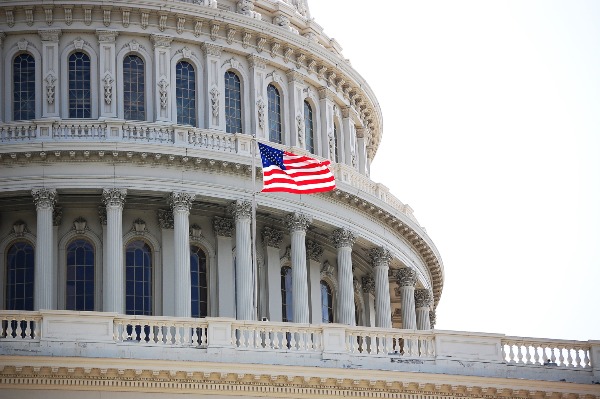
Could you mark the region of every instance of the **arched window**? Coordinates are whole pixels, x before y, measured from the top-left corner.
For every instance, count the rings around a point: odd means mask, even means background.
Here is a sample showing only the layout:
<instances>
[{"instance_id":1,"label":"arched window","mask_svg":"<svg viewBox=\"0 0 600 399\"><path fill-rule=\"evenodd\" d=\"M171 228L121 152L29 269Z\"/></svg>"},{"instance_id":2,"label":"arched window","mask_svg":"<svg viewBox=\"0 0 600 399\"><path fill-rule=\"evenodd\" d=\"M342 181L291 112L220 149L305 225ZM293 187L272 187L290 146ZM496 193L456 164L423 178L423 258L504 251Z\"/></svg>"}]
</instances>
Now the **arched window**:
<instances>
[{"instance_id":1,"label":"arched window","mask_svg":"<svg viewBox=\"0 0 600 399\"><path fill-rule=\"evenodd\" d=\"M313 111L311 106L305 99L304 104L304 109L305 131L306 148L310 153L315 153L314 148L314 138Z\"/></svg>"},{"instance_id":2,"label":"arched window","mask_svg":"<svg viewBox=\"0 0 600 399\"><path fill-rule=\"evenodd\" d=\"M334 123L334 131L333 135L334 145L334 153L332 157L332 160L337 163L338 161L338 155L339 151L338 146L338 128L337 123Z\"/></svg>"},{"instance_id":3,"label":"arched window","mask_svg":"<svg viewBox=\"0 0 600 399\"><path fill-rule=\"evenodd\" d=\"M20 54L15 57L13 64L13 120L28 120L35 119L35 61L32 55L28 54Z\"/></svg>"},{"instance_id":4,"label":"arched window","mask_svg":"<svg viewBox=\"0 0 600 399\"><path fill-rule=\"evenodd\" d=\"M196 75L193 65L185 61L179 61L176 66L176 93L177 115L177 123L187 125L196 126L196 117L197 113L196 108Z\"/></svg>"},{"instance_id":5,"label":"arched window","mask_svg":"<svg viewBox=\"0 0 600 399\"><path fill-rule=\"evenodd\" d=\"M230 70L225 73L225 104L226 126L226 133L242 133L241 101L241 84L239 76Z\"/></svg>"},{"instance_id":6,"label":"arched window","mask_svg":"<svg viewBox=\"0 0 600 399\"><path fill-rule=\"evenodd\" d=\"M93 245L85 240L79 239L70 243L67 248L67 258L66 307L67 310L85 311L94 311L94 293L95 257Z\"/></svg>"},{"instance_id":7,"label":"arched window","mask_svg":"<svg viewBox=\"0 0 600 399\"><path fill-rule=\"evenodd\" d=\"M152 252L150 246L142 240L136 240L128 244L126 250L126 314L131 315L152 315Z\"/></svg>"},{"instance_id":8,"label":"arched window","mask_svg":"<svg viewBox=\"0 0 600 399\"><path fill-rule=\"evenodd\" d=\"M207 315L208 296L207 279L207 260L206 255L202 249L196 246L191 246L190 250L191 254L190 264L191 270L191 297L192 317L206 317Z\"/></svg>"},{"instance_id":9,"label":"arched window","mask_svg":"<svg viewBox=\"0 0 600 399\"><path fill-rule=\"evenodd\" d=\"M28 242L17 242L10 246L7 252L7 268L6 291L6 310L34 310L34 249Z\"/></svg>"},{"instance_id":10,"label":"arched window","mask_svg":"<svg viewBox=\"0 0 600 399\"><path fill-rule=\"evenodd\" d=\"M320 284L321 292L322 316L322 323L333 323L334 320L333 315L333 297L331 287L325 281L321 280Z\"/></svg>"},{"instance_id":11,"label":"arched window","mask_svg":"<svg viewBox=\"0 0 600 399\"><path fill-rule=\"evenodd\" d=\"M68 63L68 88L69 110L69 118L91 118L92 114L91 109L91 66L90 57L86 54L82 52L75 52L69 56Z\"/></svg>"},{"instance_id":12,"label":"arched window","mask_svg":"<svg viewBox=\"0 0 600 399\"><path fill-rule=\"evenodd\" d=\"M127 55L123 61L123 86L124 118L128 120L145 120L145 81L144 62L141 57L134 55Z\"/></svg>"},{"instance_id":13,"label":"arched window","mask_svg":"<svg viewBox=\"0 0 600 399\"><path fill-rule=\"evenodd\" d=\"M269 141L281 144L282 142L282 135L281 112L281 98L278 89L274 85L270 84L267 89L268 97L268 113L269 135Z\"/></svg>"},{"instance_id":14,"label":"arched window","mask_svg":"<svg viewBox=\"0 0 600 399\"><path fill-rule=\"evenodd\" d=\"M293 322L293 311L292 288L292 269L286 265L285 267L281 268L281 284L282 306L282 322Z\"/></svg>"}]
</instances>

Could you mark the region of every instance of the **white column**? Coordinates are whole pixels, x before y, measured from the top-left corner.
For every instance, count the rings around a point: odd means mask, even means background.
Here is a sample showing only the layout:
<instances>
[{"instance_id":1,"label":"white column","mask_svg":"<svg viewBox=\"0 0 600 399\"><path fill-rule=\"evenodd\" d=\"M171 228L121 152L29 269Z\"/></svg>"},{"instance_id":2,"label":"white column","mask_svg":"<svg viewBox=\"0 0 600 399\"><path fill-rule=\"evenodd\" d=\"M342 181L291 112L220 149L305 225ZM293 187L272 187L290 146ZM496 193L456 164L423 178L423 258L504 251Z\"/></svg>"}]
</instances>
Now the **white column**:
<instances>
[{"instance_id":1,"label":"white column","mask_svg":"<svg viewBox=\"0 0 600 399\"><path fill-rule=\"evenodd\" d=\"M53 262L54 258L53 251L53 211L56 200L57 194L55 189L40 188L32 189L32 195L36 206L37 214L36 251L34 273L34 310L51 309L55 309L56 295L56 289L53 285L55 270L53 270Z\"/></svg>"},{"instance_id":2,"label":"white column","mask_svg":"<svg viewBox=\"0 0 600 399\"><path fill-rule=\"evenodd\" d=\"M391 312L390 295L388 274L391 257L390 251L382 247L371 249L369 253L371 260L374 272L375 304L375 327L390 328L392 327L391 318Z\"/></svg>"},{"instance_id":3,"label":"white column","mask_svg":"<svg viewBox=\"0 0 600 399\"><path fill-rule=\"evenodd\" d=\"M174 277L177 289L174 291L175 317L191 317L191 282L190 259L189 230L189 215L192 203L196 197L192 194L177 192L170 193L169 203L173 210L174 232Z\"/></svg>"},{"instance_id":4,"label":"white column","mask_svg":"<svg viewBox=\"0 0 600 399\"><path fill-rule=\"evenodd\" d=\"M323 252L323 247L316 242L311 240L307 240L306 245L308 261L309 283L310 313L310 322L313 324L322 324L322 314L321 291L320 283L321 279L321 259Z\"/></svg>"},{"instance_id":5,"label":"white column","mask_svg":"<svg viewBox=\"0 0 600 399\"><path fill-rule=\"evenodd\" d=\"M283 236L282 232L267 226L262 229L262 237L265 248L266 272L267 270L267 307L267 316L270 321L278 322L282 322L282 308L281 285L281 274L280 247L282 242Z\"/></svg>"},{"instance_id":6,"label":"white column","mask_svg":"<svg viewBox=\"0 0 600 399\"><path fill-rule=\"evenodd\" d=\"M250 132L256 132L256 138L268 139L268 120L267 122L268 103L265 84L266 64L265 60L253 54L247 57L249 65L250 79L250 107L251 121Z\"/></svg>"},{"instance_id":7,"label":"white column","mask_svg":"<svg viewBox=\"0 0 600 399\"><path fill-rule=\"evenodd\" d=\"M236 280L236 298L237 320L255 320L256 317L254 309L254 280L251 251L251 219L252 213L250 201L239 200L230 205L230 210L234 217L236 232L236 268L235 272Z\"/></svg>"},{"instance_id":8,"label":"white column","mask_svg":"<svg viewBox=\"0 0 600 399\"><path fill-rule=\"evenodd\" d=\"M290 145L304 149L306 148L305 141L305 129L303 93L304 84L303 75L293 70L292 70L287 73L288 80L289 104L289 114L290 137L288 141Z\"/></svg>"},{"instance_id":9,"label":"white column","mask_svg":"<svg viewBox=\"0 0 600 399\"><path fill-rule=\"evenodd\" d=\"M432 302L432 297L431 292L427 289L416 289L414 295L415 299L416 317L416 324L418 330L430 330L431 328L429 313Z\"/></svg>"},{"instance_id":10,"label":"white column","mask_svg":"<svg viewBox=\"0 0 600 399\"><path fill-rule=\"evenodd\" d=\"M163 275L162 282L162 303L163 307L162 316L175 316L175 312L174 293L177 288L176 282L174 261L175 257L174 250L174 221L172 209L158 209L157 216L161 233L161 250Z\"/></svg>"},{"instance_id":11,"label":"white column","mask_svg":"<svg viewBox=\"0 0 600 399\"><path fill-rule=\"evenodd\" d=\"M155 120L160 121L167 122L171 121L176 122L176 115L171 116L172 103L170 86L171 82L171 72L170 59L172 37L160 35L152 34L151 39L154 45L154 83L156 86L154 111L155 109Z\"/></svg>"},{"instance_id":12,"label":"white column","mask_svg":"<svg viewBox=\"0 0 600 399\"><path fill-rule=\"evenodd\" d=\"M402 268L398 270L396 277L401 297L401 305L402 327L404 329L417 329L414 296L415 286L417 280L415 271L409 268Z\"/></svg>"},{"instance_id":13,"label":"white column","mask_svg":"<svg viewBox=\"0 0 600 399\"><path fill-rule=\"evenodd\" d=\"M59 228L61 224L63 212L61 207L57 207L55 206L53 210L53 241L52 245L53 251L52 267L53 271L53 277L52 286L54 290L58 293L58 277L59 279L58 272L58 240ZM57 294L55 294L54 297L53 309L63 309L65 304L60 308L58 306L59 300Z\"/></svg>"},{"instance_id":14,"label":"white column","mask_svg":"<svg viewBox=\"0 0 600 399\"><path fill-rule=\"evenodd\" d=\"M127 190L118 188L103 189L102 200L106 207L107 226L106 254L107 258L103 272L103 311L108 312L125 313L124 288L124 259L122 214Z\"/></svg>"},{"instance_id":15,"label":"white column","mask_svg":"<svg viewBox=\"0 0 600 399\"><path fill-rule=\"evenodd\" d=\"M217 249L217 277L218 317L235 318L235 281L232 236L233 236L233 220L219 217L214 217L213 222L213 229L216 237Z\"/></svg>"},{"instance_id":16,"label":"white column","mask_svg":"<svg viewBox=\"0 0 600 399\"><path fill-rule=\"evenodd\" d=\"M321 148L319 152L319 155L332 160L335 158L333 154L334 150L334 93L326 87L322 87L318 91L320 102L321 136L319 141L321 144Z\"/></svg>"},{"instance_id":17,"label":"white column","mask_svg":"<svg viewBox=\"0 0 600 399\"><path fill-rule=\"evenodd\" d=\"M97 30L96 33L98 37L99 46L100 50L99 55L99 83L100 103L100 117L113 118L117 117L116 84L116 55L115 42L118 32L109 30Z\"/></svg>"},{"instance_id":18,"label":"white column","mask_svg":"<svg viewBox=\"0 0 600 399\"><path fill-rule=\"evenodd\" d=\"M203 43L202 47L205 57L204 80L203 87L205 91L203 94L205 99L204 103L205 127L209 129L225 130L225 125L221 121L225 122L225 118L220 118L220 112L221 108L220 104L222 95L224 98L224 77L220 75L221 57L222 47L208 43Z\"/></svg>"},{"instance_id":19,"label":"white column","mask_svg":"<svg viewBox=\"0 0 600 399\"><path fill-rule=\"evenodd\" d=\"M338 276L338 296L337 300L338 322L342 324L351 325L355 325L355 309L352 264L351 253L352 255L352 246L355 240L354 234L350 231L346 229L338 229L333 232L332 240L337 250Z\"/></svg>"},{"instance_id":20,"label":"white column","mask_svg":"<svg viewBox=\"0 0 600 399\"><path fill-rule=\"evenodd\" d=\"M293 313L293 321L297 323L309 323L309 308L308 285L308 280L306 256L306 245L305 241L306 235L306 231L311 221L310 217L301 213L293 213L286 216L285 223L290 230L291 240L292 289Z\"/></svg>"},{"instance_id":21,"label":"white column","mask_svg":"<svg viewBox=\"0 0 600 399\"><path fill-rule=\"evenodd\" d=\"M62 33L60 29L52 29L48 30L42 30L38 31L42 41L42 90L41 97L42 111L41 118L55 118L59 117L60 103L61 98L60 93L60 86L59 81L60 77L59 68L59 39Z\"/></svg>"}]
</instances>

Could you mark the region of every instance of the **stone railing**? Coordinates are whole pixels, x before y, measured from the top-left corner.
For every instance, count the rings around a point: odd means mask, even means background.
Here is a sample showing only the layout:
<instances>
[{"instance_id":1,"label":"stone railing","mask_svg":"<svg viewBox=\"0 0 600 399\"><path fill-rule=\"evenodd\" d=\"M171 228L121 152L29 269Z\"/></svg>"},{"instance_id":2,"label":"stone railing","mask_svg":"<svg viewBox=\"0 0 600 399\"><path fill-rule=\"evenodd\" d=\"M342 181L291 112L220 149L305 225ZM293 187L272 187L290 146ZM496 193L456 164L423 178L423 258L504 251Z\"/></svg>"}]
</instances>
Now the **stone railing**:
<instances>
[{"instance_id":1,"label":"stone railing","mask_svg":"<svg viewBox=\"0 0 600 399\"><path fill-rule=\"evenodd\" d=\"M536 365L556 367L577 368L592 368L590 353L592 347L588 342L572 341L558 341L554 340L514 337L507 337L502 340L503 356L504 360L511 364L524 365Z\"/></svg>"},{"instance_id":2,"label":"stone railing","mask_svg":"<svg viewBox=\"0 0 600 399\"><path fill-rule=\"evenodd\" d=\"M5 311L0 311L0 339L8 341L40 341L40 328L42 317L41 313L35 312Z\"/></svg>"}]
</instances>

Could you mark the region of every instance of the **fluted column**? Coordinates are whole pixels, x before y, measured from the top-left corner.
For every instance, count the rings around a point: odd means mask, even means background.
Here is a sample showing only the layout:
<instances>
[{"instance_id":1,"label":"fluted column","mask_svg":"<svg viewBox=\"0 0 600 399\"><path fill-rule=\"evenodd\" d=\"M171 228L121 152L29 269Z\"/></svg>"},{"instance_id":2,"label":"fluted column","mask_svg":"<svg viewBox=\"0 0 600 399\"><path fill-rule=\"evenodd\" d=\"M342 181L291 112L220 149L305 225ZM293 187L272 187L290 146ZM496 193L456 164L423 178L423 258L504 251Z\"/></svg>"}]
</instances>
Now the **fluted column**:
<instances>
[{"instance_id":1,"label":"fluted column","mask_svg":"<svg viewBox=\"0 0 600 399\"><path fill-rule=\"evenodd\" d=\"M123 208L127 191L126 189L115 188L103 189L102 200L106 207L107 232L106 247L106 258L105 267L103 270L103 311L108 312L125 313L124 298L124 275L122 217Z\"/></svg>"},{"instance_id":2,"label":"fluted column","mask_svg":"<svg viewBox=\"0 0 600 399\"><path fill-rule=\"evenodd\" d=\"M36 251L34 271L34 310L49 309L55 309L56 290L52 283L54 280L53 259L53 211L56 200L57 194L55 189L40 188L32 189L32 194L37 212L37 224Z\"/></svg>"},{"instance_id":3,"label":"fluted column","mask_svg":"<svg viewBox=\"0 0 600 399\"><path fill-rule=\"evenodd\" d=\"M230 206L231 212L234 216L236 232L236 298L237 320L255 320L253 289L254 285L254 278L252 265L251 246L251 219L252 213L250 201L237 201Z\"/></svg>"},{"instance_id":4,"label":"fluted column","mask_svg":"<svg viewBox=\"0 0 600 399\"><path fill-rule=\"evenodd\" d=\"M418 330L431 330L430 318L429 314L432 301L432 297L431 292L427 289L416 289L414 295L415 299L416 317L416 324Z\"/></svg>"},{"instance_id":5,"label":"fluted column","mask_svg":"<svg viewBox=\"0 0 600 399\"><path fill-rule=\"evenodd\" d=\"M290 230L291 240L292 287L293 315L293 321L297 323L309 323L309 313L308 282L306 256L306 231L312 219L305 214L299 213L288 214L285 221L287 226Z\"/></svg>"},{"instance_id":6,"label":"fluted column","mask_svg":"<svg viewBox=\"0 0 600 399\"><path fill-rule=\"evenodd\" d=\"M338 313L338 322L342 324L351 325L355 325L355 316L354 293L352 265L352 261L351 257L352 251L352 246L355 240L354 234L350 231L346 229L338 229L333 232L332 239L337 250L338 274L338 299L337 303Z\"/></svg>"},{"instance_id":7,"label":"fluted column","mask_svg":"<svg viewBox=\"0 0 600 399\"><path fill-rule=\"evenodd\" d=\"M177 287L175 291L175 317L191 317L191 282L190 259L189 230L189 214L195 195L181 192L172 192L169 197L169 204L172 208L173 213L174 231L174 261L175 259L174 276Z\"/></svg>"},{"instance_id":8,"label":"fluted column","mask_svg":"<svg viewBox=\"0 0 600 399\"><path fill-rule=\"evenodd\" d=\"M404 329L416 329L416 319L414 295L415 290L415 286L417 279L415 271L409 268L403 268L398 270L396 277L397 277L397 281L401 298L401 305L402 327Z\"/></svg>"},{"instance_id":9,"label":"fluted column","mask_svg":"<svg viewBox=\"0 0 600 399\"><path fill-rule=\"evenodd\" d=\"M391 308L388 273L389 269L389 263L391 259L390 251L382 247L371 249L369 253L374 271L375 295L375 326L383 328L391 328Z\"/></svg>"}]
</instances>

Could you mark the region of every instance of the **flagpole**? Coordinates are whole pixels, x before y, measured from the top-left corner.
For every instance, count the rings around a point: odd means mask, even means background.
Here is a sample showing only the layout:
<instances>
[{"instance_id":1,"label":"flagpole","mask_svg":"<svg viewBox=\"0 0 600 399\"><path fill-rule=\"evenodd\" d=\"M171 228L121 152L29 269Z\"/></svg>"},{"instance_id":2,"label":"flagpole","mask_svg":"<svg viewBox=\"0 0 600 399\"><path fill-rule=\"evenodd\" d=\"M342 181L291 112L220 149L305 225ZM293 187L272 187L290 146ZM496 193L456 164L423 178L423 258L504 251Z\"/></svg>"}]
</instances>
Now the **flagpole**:
<instances>
[{"instance_id":1,"label":"flagpole","mask_svg":"<svg viewBox=\"0 0 600 399\"><path fill-rule=\"evenodd\" d=\"M259 287L258 282L258 272L256 250L256 228L257 230L256 221L256 169L255 165L256 145L256 132L252 136L251 155L252 159L251 163L252 183L252 217L251 221L252 225L252 260L254 280L254 307L255 319L258 320L258 291Z\"/></svg>"}]
</instances>

